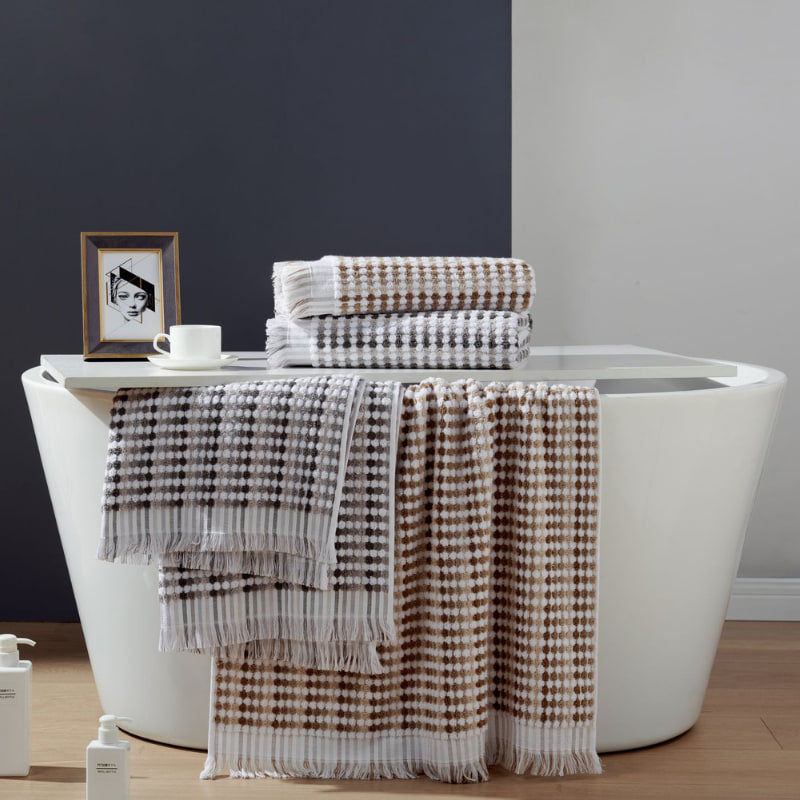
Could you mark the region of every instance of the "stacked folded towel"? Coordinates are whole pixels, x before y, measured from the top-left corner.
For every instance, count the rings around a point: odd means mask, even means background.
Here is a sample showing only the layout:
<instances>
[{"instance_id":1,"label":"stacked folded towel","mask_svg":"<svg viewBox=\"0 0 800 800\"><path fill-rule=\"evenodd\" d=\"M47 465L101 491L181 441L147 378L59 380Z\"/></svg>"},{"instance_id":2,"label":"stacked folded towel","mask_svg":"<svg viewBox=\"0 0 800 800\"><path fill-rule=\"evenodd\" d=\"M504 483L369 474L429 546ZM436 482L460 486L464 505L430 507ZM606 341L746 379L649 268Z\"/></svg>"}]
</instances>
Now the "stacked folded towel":
<instances>
[{"instance_id":1,"label":"stacked folded towel","mask_svg":"<svg viewBox=\"0 0 800 800\"><path fill-rule=\"evenodd\" d=\"M534 270L524 261L513 259L434 257L352 257L326 256L318 261L278 262L272 266L276 317L267 322L266 353L272 367L292 366L378 368L514 368L528 357L531 327L530 309L535 293Z\"/></svg>"}]
</instances>

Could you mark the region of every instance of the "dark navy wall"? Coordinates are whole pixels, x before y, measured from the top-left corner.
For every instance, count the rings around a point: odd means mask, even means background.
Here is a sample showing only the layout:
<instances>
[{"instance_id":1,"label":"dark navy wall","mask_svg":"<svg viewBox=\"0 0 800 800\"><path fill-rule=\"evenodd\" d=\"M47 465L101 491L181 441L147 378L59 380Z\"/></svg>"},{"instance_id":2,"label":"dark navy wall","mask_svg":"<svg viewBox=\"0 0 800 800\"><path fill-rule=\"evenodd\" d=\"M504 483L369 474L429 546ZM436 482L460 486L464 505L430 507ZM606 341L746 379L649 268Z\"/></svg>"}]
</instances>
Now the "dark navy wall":
<instances>
[{"instance_id":1,"label":"dark navy wall","mask_svg":"<svg viewBox=\"0 0 800 800\"><path fill-rule=\"evenodd\" d=\"M510 255L510 1L504 0L165 0L110 4L99 0L3 0L0 10L0 237L6 300L2 336L6 351L6 379L1 397L4 426L2 544L0 559L0 620L69 620L77 617L18 375L43 353L81 351L80 230L178 230L183 321L222 323L225 349L262 349L264 320L273 312L268 273L273 260L318 257L326 253Z\"/></svg>"}]
</instances>

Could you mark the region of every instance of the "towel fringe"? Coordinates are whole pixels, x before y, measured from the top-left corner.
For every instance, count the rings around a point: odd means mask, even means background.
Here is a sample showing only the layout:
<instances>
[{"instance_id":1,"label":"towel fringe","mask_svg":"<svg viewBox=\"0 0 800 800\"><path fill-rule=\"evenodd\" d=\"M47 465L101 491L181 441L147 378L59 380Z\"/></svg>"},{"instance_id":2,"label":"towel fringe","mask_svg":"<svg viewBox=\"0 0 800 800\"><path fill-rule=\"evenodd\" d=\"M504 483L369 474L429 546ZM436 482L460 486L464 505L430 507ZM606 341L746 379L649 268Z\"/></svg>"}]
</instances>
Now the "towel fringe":
<instances>
[{"instance_id":1,"label":"towel fringe","mask_svg":"<svg viewBox=\"0 0 800 800\"><path fill-rule=\"evenodd\" d=\"M273 265L272 280L276 315L293 319L331 313L335 310L333 297L320 297L313 269L325 265L323 260L316 261L301 261L277 262ZM333 268L330 264L330 279L332 287L333 275Z\"/></svg>"},{"instance_id":2,"label":"towel fringe","mask_svg":"<svg viewBox=\"0 0 800 800\"><path fill-rule=\"evenodd\" d=\"M267 519L266 524L282 524L282 528L231 531L234 527L224 517L228 510L213 511L209 521L203 508L189 506L171 514L176 530L160 529L151 518L150 530L140 521L147 509L133 508L104 511L114 535L101 537L97 552L98 560L139 565L152 563L154 556L193 553L198 569L213 568L204 566L203 553L230 554L230 564L239 552L246 560L248 553L256 554L255 558L243 561L248 567L245 571L291 582L299 582L304 572L295 570L296 575L269 574L256 571L260 552L271 551L330 565L335 563L335 545L330 522L322 519L312 519L304 525L293 521L307 519L303 513L291 510L273 513L274 520ZM269 515L263 510L253 510L251 522L253 527ZM299 526L308 529L307 537L292 536L281 531L292 530ZM269 559L264 559L264 565L270 565ZM213 530L202 530L209 525ZM315 588L326 588L312 583ZM291 567L288 561L282 566Z\"/></svg>"},{"instance_id":3,"label":"towel fringe","mask_svg":"<svg viewBox=\"0 0 800 800\"><path fill-rule=\"evenodd\" d=\"M271 758L238 757L224 760L228 765L230 778L236 779L275 778L279 779L308 778L335 780L369 780L396 779L411 780L424 776L439 782L457 784L486 782L490 778L485 760L481 759L473 763L457 764L393 761L350 764L332 764L303 761L299 763ZM221 771L216 758L209 756L200 779L214 779Z\"/></svg>"},{"instance_id":4,"label":"towel fringe","mask_svg":"<svg viewBox=\"0 0 800 800\"><path fill-rule=\"evenodd\" d=\"M564 752L534 752L499 741L496 745L489 761L519 775L550 776L560 776L578 774L601 774L604 769L596 752L590 751Z\"/></svg>"},{"instance_id":5,"label":"towel fringe","mask_svg":"<svg viewBox=\"0 0 800 800\"><path fill-rule=\"evenodd\" d=\"M267 320L266 325L266 342L265 349L268 367L279 368L295 365L306 365L319 366L315 363L314 354L316 349L317 321L315 317L295 321L282 317L278 317Z\"/></svg>"},{"instance_id":6,"label":"towel fringe","mask_svg":"<svg viewBox=\"0 0 800 800\"><path fill-rule=\"evenodd\" d=\"M209 753L206 759L204 767L200 774L199 778L202 780L213 780L219 773L221 771L219 767L217 758L210 753Z\"/></svg>"},{"instance_id":7,"label":"towel fringe","mask_svg":"<svg viewBox=\"0 0 800 800\"><path fill-rule=\"evenodd\" d=\"M241 657L244 653L239 648L248 643L257 642L254 657L270 658L269 654L260 657L259 652L270 653L271 642L279 641L295 642L301 655L299 645L306 637L311 640L308 644L339 643L343 646L349 644L359 646L378 641L392 641L397 637L393 620L364 619L304 618L289 619L281 617L251 618L234 622L216 621L207 625L201 625L195 622L189 625L175 626L165 603L161 604L161 628L159 640L159 650L163 652L183 651L202 652L212 648L224 648L225 655L230 658ZM374 659L356 655L345 656L344 651L342 655L356 663L374 666L363 671L375 674L383 671L375 654ZM306 660L312 661L312 654L306 654ZM345 671L362 671L358 669L349 669ZM285 648L280 652L287 653L289 649ZM338 669L332 666L319 668Z\"/></svg>"},{"instance_id":8,"label":"towel fringe","mask_svg":"<svg viewBox=\"0 0 800 800\"><path fill-rule=\"evenodd\" d=\"M266 323L266 342L265 349L268 366L276 368L281 368L291 363L284 357L288 344L288 330L289 320L282 317L268 319Z\"/></svg>"}]
</instances>

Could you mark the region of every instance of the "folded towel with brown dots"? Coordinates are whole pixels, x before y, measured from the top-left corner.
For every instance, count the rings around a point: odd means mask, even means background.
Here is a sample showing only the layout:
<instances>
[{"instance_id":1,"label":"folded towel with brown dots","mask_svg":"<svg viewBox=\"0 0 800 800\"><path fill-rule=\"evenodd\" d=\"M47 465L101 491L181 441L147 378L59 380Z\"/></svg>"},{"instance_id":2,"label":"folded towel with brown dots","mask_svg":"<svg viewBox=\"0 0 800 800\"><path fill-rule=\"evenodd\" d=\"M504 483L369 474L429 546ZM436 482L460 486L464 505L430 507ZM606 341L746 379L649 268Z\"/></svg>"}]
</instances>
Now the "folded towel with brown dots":
<instances>
[{"instance_id":1,"label":"folded towel with brown dots","mask_svg":"<svg viewBox=\"0 0 800 800\"><path fill-rule=\"evenodd\" d=\"M454 257L361 257L325 256L317 261L288 261L274 263L272 274L276 315L293 319L330 314L335 315L389 314L426 311L491 310L525 312L529 310L535 294L535 277L533 269L523 260L508 258Z\"/></svg>"},{"instance_id":2,"label":"folded towel with brown dots","mask_svg":"<svg viewBox=\"0 0 800 800\"><path fill-rule=\"evenodd\" d=\"M598 513L598 396L595 390L574 387L428 380L405 391L398 446L395 562L396 640L379 642L377 649L384 673L371 675L276 666L247 644L236 653L220 654L214 663L208 757L202 777L211 778L227 768L233 777L288 777L349 779L412 778L422 774L447 782L485 781L492 763L521 774L556 775L600 772L595 745L596 624L596 540Z\"/></svg>"},{"instance_id":3,"label":"folded towel with brown dots","mask_svg":"<svg viewBox=\"0 0 800 800\"><path fill-rule=\"evenodd\" d=\"M268 365L272 367L303 366L341 368L367 368L506 369L519 366L529 355L531 320L529 314L507 311L435 311L419 313L313 317L293 320L281 316L268 320L266 326L266 349Z\"/></svg>"}]
</instances>

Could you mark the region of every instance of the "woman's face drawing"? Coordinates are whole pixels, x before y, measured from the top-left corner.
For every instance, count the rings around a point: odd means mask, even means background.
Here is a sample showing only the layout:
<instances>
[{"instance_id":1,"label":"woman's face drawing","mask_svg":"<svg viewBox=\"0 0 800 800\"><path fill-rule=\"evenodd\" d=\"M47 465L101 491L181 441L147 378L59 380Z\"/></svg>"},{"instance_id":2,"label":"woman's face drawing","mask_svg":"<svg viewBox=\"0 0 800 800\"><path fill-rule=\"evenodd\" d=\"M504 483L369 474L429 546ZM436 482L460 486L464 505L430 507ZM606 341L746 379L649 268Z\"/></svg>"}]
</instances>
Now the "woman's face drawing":
<instances>
[{"instance_id":1,"label":"woman's face drawing","mask_svg":"<svg viewBox=\"0 0 800 800\"><path fill-rule=\"evenodd\" d=\"M120 281L116 288L114 302L128 319L135 319L139 317L145 309L148 297L147 292L125 281Z\"/></svg>"}]
</instances>

